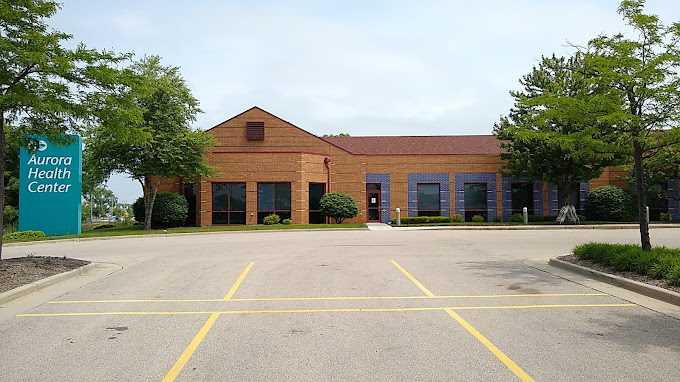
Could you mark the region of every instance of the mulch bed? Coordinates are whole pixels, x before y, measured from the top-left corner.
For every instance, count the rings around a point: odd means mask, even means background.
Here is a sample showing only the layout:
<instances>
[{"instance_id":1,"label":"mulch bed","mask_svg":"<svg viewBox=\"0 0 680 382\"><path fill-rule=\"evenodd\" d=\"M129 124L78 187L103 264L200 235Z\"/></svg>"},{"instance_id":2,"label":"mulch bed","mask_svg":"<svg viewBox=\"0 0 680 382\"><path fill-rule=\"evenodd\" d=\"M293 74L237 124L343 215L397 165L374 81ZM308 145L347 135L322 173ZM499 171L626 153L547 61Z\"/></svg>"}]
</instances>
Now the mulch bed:
<instances>
[{"instance_id":1,"label":"mulch bed","mask_svg":"<svg viewBox=\"0 0 680 382\"><path fill-rule=\"evenodd\" d=\"M89 261L67 258L49 257L34 256L27 257L4 259L0 260L0 293L46 278L50 276L65 272L81 267L90 263Z\"/></svg>"},{"instance_id":2,"label":"mulch bed","mask_svg":"<svg viewBox=\"0 0 680 382\"><path fill-rule=\"evenodd\" d=\"M670 285L664 280L650 278L649 276L637 274L638 273L627 271L616 271L611 267L600 264L591 260L587 260L581 259L574 255L568 255L557 257L557 259L605 273L614 275L636 281L644 283L676 292L680 293L680 287L672 286Z\"/></svg>"}]
</instances>

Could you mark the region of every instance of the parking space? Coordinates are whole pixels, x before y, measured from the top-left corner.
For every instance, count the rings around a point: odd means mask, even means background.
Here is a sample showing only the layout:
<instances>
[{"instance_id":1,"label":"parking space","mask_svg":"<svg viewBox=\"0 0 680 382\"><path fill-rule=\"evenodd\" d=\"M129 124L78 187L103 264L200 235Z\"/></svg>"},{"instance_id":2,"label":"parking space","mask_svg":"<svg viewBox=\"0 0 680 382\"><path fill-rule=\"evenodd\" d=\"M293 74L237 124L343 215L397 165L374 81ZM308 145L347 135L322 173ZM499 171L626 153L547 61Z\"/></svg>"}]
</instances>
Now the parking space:
<instances>
[{"instance_id":1,"label":"parking space","mask_svg":"<svg viewBox=\"0 0 680 382\"><path fill-rule=\"evenodd\" d=\"M141 260L106 278L62 296L0 326L0 353L7 355L1 374L8 380L319 380L620 380L676 380L680 375L676 358L680 347L677 320L523 264L519 254L470 258L463 244L457 254L449 253L453 233L426 233L410 243L397 235L404 233L339 232L322 241L327 249L320 255L317 245L300 243L301 250L280 250L275 256L216 251L198 247L192 256L181 256L169 250L166 262L155 256ZM233 239L237 247L251 241L266 251L289 237L265 234L218 237L226 243ZM319 238L316 233L290 235Z\"/></svg>"}]
</instances>

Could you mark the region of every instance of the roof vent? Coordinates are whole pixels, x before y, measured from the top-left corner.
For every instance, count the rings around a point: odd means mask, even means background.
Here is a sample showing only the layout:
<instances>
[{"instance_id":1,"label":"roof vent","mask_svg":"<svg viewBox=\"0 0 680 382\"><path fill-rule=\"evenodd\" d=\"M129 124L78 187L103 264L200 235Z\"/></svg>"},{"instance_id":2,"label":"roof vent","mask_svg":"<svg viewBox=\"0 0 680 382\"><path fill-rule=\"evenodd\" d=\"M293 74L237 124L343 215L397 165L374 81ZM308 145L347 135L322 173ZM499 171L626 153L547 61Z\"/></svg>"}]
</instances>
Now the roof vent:
<instances>
[{"instance_id":1,"label":"roof vent","mask_svg":"<svg viewBox=\"0 0 680 382\"><path fill-rule=\"evenodd\" d=\"M265 135L264 126L264 121L246 121L247 140L264 140Z\"/></svg>"}]
</instances>

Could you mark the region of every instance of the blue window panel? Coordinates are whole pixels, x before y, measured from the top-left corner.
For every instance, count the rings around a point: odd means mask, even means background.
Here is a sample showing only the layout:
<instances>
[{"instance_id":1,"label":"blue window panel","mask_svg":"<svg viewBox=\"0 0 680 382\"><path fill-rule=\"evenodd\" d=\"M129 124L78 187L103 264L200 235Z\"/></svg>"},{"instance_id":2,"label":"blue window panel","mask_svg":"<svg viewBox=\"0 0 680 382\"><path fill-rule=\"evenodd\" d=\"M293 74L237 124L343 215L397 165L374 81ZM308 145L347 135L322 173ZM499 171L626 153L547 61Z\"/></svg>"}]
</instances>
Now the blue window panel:
<instances>
[{"instance_id":1,"label":"blue window panel","mask_svg":"<svg viewBox=\"0 0 680 382\"><path fill-rule=\"evenodd\" d=\"M498 203L496 198L497 188L497 173L460 173L455 175L454 189L456 197L455 200L456 213L465 216L464 189L465 183L487 183L487 218L490 222L496 214L498 209Z\"/></svg>"},{"instance_id":2,"label":"blue window panel","mask_svg":"<svg viewBox=\"0 0 680 382\"><path fill-rule=\"evenodd\" d=\"M441 216L450 216L450 175L447 173L412 173L407 175L408 205L408 216L413 217L418 215L417 195L417 187L418 183L439 183L440 187L440 212Z\"/></svg>"}]
</instances>

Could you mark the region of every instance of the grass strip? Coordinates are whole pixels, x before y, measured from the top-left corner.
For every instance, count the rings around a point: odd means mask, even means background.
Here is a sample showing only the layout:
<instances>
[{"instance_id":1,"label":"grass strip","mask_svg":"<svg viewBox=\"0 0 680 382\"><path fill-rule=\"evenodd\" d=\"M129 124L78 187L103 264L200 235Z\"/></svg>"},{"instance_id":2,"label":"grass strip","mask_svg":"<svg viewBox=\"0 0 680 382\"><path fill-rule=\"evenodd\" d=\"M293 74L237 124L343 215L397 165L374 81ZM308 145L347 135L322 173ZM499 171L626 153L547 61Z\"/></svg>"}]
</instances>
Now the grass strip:
<instances>
[{"instance_id":1,"label":"grass strip","mask_svg":"<svg viewBox=\"0 0 680 382\"><path fill-rule=\"evenodd\" d=\"M618 271L628 271L648 276L655 279L664 279L671 285L676 286L680 286L680 249L661 247L654 247L651 251L645 252L639 245L627 244L617 244L591 242L575 246L573 254L582 259L594 261L603 265L609 266Z\"/></svg>"},{"instance_id":2,"label":"grass strip","mask_svg":"<svg viewBox=\"0 0 680 382\"><path fill-rule=\"evenodd\" d=\"M3 242L8 243L16 242L37 241L67 239L136 235L164 234L234 231L258 231L267 230L312 229L336 229L359 228L366 228L366 224L326 224L270 225L253 225L231 226L184 227L176 228L146 230L140 225L123 224L112 228L108 228L85 231L78 235L55 236L26 238L22 239L4 239Z\"/></svg>"}]
</instances>

